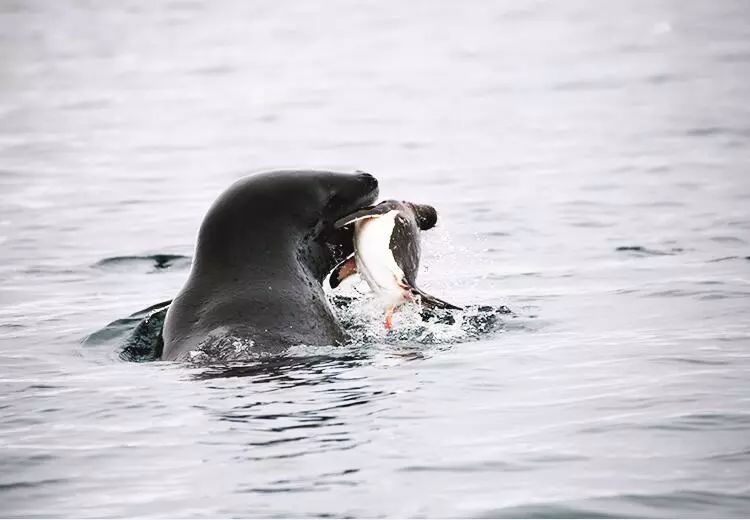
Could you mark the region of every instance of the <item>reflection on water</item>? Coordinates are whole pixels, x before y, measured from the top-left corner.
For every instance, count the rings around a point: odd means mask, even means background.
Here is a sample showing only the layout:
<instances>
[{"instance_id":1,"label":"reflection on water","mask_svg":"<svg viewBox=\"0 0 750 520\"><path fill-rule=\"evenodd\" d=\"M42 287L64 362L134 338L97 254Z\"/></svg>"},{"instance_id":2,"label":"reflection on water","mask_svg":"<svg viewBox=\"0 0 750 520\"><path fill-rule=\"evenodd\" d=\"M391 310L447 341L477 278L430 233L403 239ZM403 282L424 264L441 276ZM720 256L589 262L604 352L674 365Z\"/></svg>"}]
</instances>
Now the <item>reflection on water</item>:
<instances>
[{"instance_id":1,"label":"reflection on water","mask_svg":"<svg viewBox=\"0 0 750 520\"><path fill-rule=\"evenodd\" d=\"M91 3L33 0L0 2L0 516L656 516L743 516L748 511L750 331L747 319L750 213L750 107L750 8L745 1L612 3L539 1L531 3L345 2L279 4L233 1ZM299 348L279 357L209 365L164 363L153 359L160 306L129 317L134 310L171 299L184 282L201 217L221 190L248 171L296 166L371 171L380 179L382 196L434 204L441 222L424 236L420 284L447 300L470 307L465 315L426 316L407 310L397 314L394 332L387 334L365 304L338 309L353 337L347 348Z\"/></svg>"},{"instance_id":2,"label":"reflection on water","mask_svg":"<svg viewBox=\"0 0 750 520\"><path fill-rule=\"evenodd\" d=\"M304 385L311 385L330 382L327 378L330 370L352 368L367 359L363 352L359 355L327 356L323 355L302 357L281 355L268 357L254 363L247 363L209 366L194 376L195 380L203 380L238 377L248 378L248 383L257 382L263 383L273 381L282 386L287 383L291 386Z\"/></svg>"}]
</instances>

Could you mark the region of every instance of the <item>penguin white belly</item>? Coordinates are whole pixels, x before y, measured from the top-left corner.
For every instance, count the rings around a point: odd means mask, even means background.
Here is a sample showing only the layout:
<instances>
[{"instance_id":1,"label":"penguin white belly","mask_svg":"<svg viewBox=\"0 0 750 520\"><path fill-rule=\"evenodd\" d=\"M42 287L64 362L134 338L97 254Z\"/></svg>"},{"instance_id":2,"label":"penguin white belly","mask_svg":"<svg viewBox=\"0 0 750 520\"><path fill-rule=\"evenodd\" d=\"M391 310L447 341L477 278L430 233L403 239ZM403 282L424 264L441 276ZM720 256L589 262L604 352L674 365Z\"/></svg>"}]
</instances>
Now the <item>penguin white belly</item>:
<instances>
[{"instance_id":1,"label":"penguin white belly","mask_svg":"<svg viewBox=\"0 0 750 520\"><path fill-rule=\"evenodd\" d=\"M405 292L400 283L403 278L403 272L394 259L390 246L391 236L398 211L394 210L380 216L363 219L356 222L354 238L355 252L355 258L358 270L375 294L387 305L398 306L407 299Z\"/></svg>"}]
</instances>

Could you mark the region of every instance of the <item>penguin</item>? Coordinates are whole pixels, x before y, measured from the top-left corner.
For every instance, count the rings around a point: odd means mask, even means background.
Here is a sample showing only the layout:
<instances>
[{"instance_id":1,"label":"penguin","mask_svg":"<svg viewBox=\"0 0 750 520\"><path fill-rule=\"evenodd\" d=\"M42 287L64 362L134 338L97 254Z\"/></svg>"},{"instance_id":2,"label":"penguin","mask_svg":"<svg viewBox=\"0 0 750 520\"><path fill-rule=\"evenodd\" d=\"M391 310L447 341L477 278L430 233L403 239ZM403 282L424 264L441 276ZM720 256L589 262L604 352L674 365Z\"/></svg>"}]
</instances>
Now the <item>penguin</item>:
<instances>
[{"instance_id":1,"label":"penguin","mask_svg":"<svg viewBox=\"0 0 750 520\"><path fill-rule=\"evenodd\" d=\"M359 272L385 306L385 329L392 329L393 312L406 301L416 301L429 308L462 309L426 293L415 286L421 252L419 231L432 229L437 221L437 213L434 207L404 201L386 200L374 206L363 208L336 221L333 225L338 229L354 225L354 252L334 268L329 279L330 287L335 288L347 277Z\"/></svg>"}]
</instances>

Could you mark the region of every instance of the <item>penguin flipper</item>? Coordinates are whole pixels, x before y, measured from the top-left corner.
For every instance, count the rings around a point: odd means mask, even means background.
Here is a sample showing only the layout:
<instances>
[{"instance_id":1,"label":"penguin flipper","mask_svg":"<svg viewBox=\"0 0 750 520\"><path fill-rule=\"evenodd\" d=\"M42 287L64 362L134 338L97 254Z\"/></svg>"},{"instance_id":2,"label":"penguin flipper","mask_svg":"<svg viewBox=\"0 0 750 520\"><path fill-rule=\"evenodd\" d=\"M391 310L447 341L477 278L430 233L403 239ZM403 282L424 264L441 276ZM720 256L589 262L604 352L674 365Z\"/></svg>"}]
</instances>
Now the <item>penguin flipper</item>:
<instances>
[{"instance_id":1,"label":"penguin flipper","mask_svg":"<svg viewBox=\"0 0 750 520\"><path fill-rule=\"evenodd\" d=\"M418 297L421 304L425 307L432 309L438 308L439 309L462 310L462 307L456 306L429 294L413 286L409 288L413 296Z\"/></svg>"},{"instance_id":2,"label":"penguin flipper","mask_svg":"<svg viewBox=\"0 0 750 520\"><path fill-rule=\"evenodd\" d=\"M334 226L337 230L338 229L362 219L377 217L387 213L393 209L390 204L386 203L381 203L377 205L365 207L358 210L335 221Z\"/></svg>"},{"instance_id":3,"label":"penguin flipper","mask_svg":"<svg viewBox=\"0 0 750 520\"><path fill-rule=\"evenodd\" d=\"M356 273L357 273L357 266L354 255L352 254L333 268L329 280L330 288L335 288L339 286L343 280Z\"/></svg>"}]
</instances>

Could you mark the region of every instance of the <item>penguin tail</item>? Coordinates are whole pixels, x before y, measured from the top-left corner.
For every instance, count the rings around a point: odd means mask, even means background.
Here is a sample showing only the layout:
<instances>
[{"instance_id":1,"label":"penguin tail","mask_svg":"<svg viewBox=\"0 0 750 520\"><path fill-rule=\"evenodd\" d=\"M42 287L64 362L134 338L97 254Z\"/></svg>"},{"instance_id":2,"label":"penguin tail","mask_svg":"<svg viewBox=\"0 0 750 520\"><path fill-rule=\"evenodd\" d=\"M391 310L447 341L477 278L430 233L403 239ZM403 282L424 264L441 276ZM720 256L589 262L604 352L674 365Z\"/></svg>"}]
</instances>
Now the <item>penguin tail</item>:
<instances>
[{"instance_id":1,"label":"penguin tail","mask_svg":"<svg viewBox=\"0 0 750 520\"><path fill-rule=\"evenodd\" d=\"M411 294L418 297L421 304L425 307L432 309L438 308L439 309L462 310L462 307L456 306L429 294L415 287L411 287Z\"/></svg>"}]
</instances>

